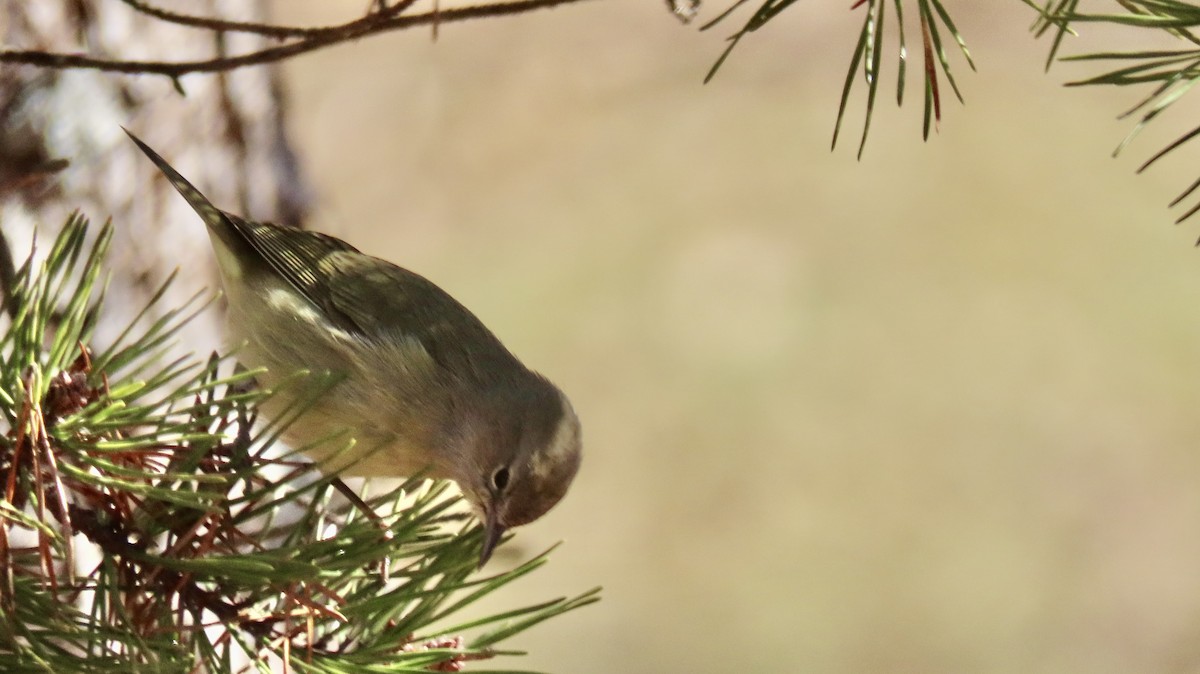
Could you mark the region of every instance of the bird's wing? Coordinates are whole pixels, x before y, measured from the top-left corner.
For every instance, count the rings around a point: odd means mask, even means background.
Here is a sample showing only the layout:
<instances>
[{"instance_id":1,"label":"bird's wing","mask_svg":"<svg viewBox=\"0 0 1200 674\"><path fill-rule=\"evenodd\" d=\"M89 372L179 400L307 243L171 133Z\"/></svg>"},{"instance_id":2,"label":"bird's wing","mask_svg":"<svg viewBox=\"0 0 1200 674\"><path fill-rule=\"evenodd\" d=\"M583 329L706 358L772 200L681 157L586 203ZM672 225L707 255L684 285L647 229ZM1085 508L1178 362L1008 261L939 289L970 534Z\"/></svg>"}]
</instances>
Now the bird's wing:
<instances>
[{"instance_id":1,"label":"bird's wing","mask_svg":"<svg viewBox=\"0 0 1200 674\"><path fill-rule=\"evenodd\" d=\"M231 214L225 214L229 223L267 266L319 309L333 325L373 342L395 345L417 343L437 363L453 375L485 383L498 372L512 372L510 364L516 360L482 322L446 292L426 278L384 260L364 254L346 242L327 235L245 220Z\"/></svg>"},{"instance_id":2,"label":"bird's wing","mask_svg":"<svg viewBox=\"0 0 1200 674\"><path fill-rule=\"evenodd\" d=\"M273 273L286 281L339 328L376 342L391 343L416 341L440 365L457 377L467 377L485 383L504 373L522 372L524 367L510 367L519 362L472 313L429 280L386 261L363 254L348 243L328 235L247 220L218 209L152 149L126 130L135 143L159 168L223 243L232 250L241 265L252 265L254 272Z\"/></svg>"},{"instance_id":3,"label":"bird's wing","mask_svg":"<svg viewBox=\"0 0 1200 674\"><path fill-rule=\"evenodd\" d=\"M266 270L278 276L294 287L300 294L322 311L330 322L347 331L363 332L362 327L352 318L342 313L335 304L332 291L328 284L331 279L330 271L337 266L332 261L335 256L348 255L366 257L356 249L342 240L320 233L283 227L275 224L250 221L229 213L224 213L228 226L240 238L265 266Z\"/></svg>"},{"instance_id":4,"label":"bird's wing","mask_svg":"<svg viewBox=\"0 0 1200 674\"><path fill-rule=\"evenodd\" d=\"M417 341L439 365L455 375L485 381L501 372L512 372L516 359L478 318L447 293L424 277L383 260L355 252L346 251L327 256L318 267L327 280L324 285L332 309L356 325L360 333L371 339L387 341L401 339Z\"/></svg>"},{"instance_id":5,"label":"bird's wing","mask_svg":"<svg viewBox=\"0 0 1200 674\"><path fill-rule=\"evenodd\" d=\"M255 271L274 273L289 283L319 308L325 309L331 321L346 329L354 329L344 316L337 315L327 289L323 287L320 271L322 261L337 253L360 254L355 248L340 240L326 235L247 220L219 209L155 151L126 129L126 133L160 170L203 220L214 235L230 250L239 266L251 265Z\"/></svg>"}]
</instances>

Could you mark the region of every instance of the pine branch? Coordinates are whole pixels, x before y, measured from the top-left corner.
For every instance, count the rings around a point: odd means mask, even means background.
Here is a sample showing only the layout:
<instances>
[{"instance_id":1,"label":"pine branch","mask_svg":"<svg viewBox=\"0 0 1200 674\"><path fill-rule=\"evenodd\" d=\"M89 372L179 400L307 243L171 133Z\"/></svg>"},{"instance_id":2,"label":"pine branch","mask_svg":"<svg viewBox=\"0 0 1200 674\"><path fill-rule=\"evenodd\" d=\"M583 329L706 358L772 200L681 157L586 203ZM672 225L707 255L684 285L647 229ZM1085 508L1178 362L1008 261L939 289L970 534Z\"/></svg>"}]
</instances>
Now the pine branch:
<instances>
[{"instance_id":1,"label":"pine branch","mask_svg":"<svg viewBox=\"0 0 1200 674\"><path fill-rule=\"evenodd\" d=\"M89 346L92 329L102 312L103 262L113 229L106 224L90 244L86 221L73 215L41 262L32 254L15 274L10 297L15 314L0 341L0 605L0 660L15 671L82 672L233 672L283 663L297 671L457 671L465 662L515 654L495 647L506 638L542 621L599 600L597 590L454 625L459 610L544 565L548 552L497 576L475 577L481 530L465 523L460 500L446 483L411 479L396 490L364 500L370 514L334 503L332 481L309 462L269 452L287 418L303 412L304 402L295 403L282 422L258 423L254 409L279 392L254 389L253 372L237 371L228 357L163 362L171 340L206 303L198 297L154 321L138 320L98 354Z\"/></svg>"},{"instance_id":2,"label":"pine branch","mask_svg":"<svg viewBox=\"0 0 1200 674\"><path fill-rule=\"evenodd\" d=\"M405 0L393 6L386 6L363 17L334 26L305 28L201 17L168 11L138 0L116 0L155 19L219 34L226 32L249 33L291 42L238 55L191 61L124 60L71 52L30 49L0 49L0 64L22 65L50 69L84 69L127 74L149 74L169 77L181 93L180 77L187 74L225 72L243 67L277 62L310 52L377 34L427 25L437 27L442 24L525 13L580 1L576 0L515 0L440 10L404 16L416 0Z\"/></svg>"},{"instance_id":3,"label":"pine branch","mask_svg":"<svg viewBox=\"0 0 1200 674\"><path fill-rule=\"evenodd\" d=\"M862 26L851 56L834 127L831 149L836 148L855 82L861 76L867 87L864 121L857 155L861 159L867 141L885 61L888 0L856 0L851 7L852 11L862 8L864 13ZM941 78L947 82L961 104L963 97L951 70L951 62L943 43L943 32L952 38L971 69L975 71L975 64L963 38L941 0L916 0L922 45L924 82L924 109L923 138L928 139L930 131L941 119ZM796 0L766 0L745 24L728 39L728 45L710 69L704 81L708 83L714 78L743 37L761 28L793 4ZM896 14L895 22L898 47L895 52L897 63L897 106L903 105L908 53L905 37L903 0L891 0ZM724 21L747 1L738 0L724 12L700 28L707 30Z\"/></svg>"},{"instance_id":4,"label":"pine branch","mask_svg":"<svg viewBox=\"0 0 1200 674\"><path fill-rule=\"evenodd\" d=\"M1187 45L1181 49L1138 50L1126 52L1097 52L1065 57L1059 60L1074 62L1103 62L1121 65L1103 74L1071 82L1066 86L1149 86L1151 91L1118 118L1137 117L1134 126L1112 153L1117 157L1153 121L1183 98L1200 79L1200 37L1193 33L1200 25L1200 6L1178 0L1113 0L1119 11L1110 13L1093 13L1080 10L1080 0L1058 0L1044 8L1043 17L1034 28L1039 32L1052 23L1059 27L1050 54L1051 60L1057 55L1061 38L1073 24L1106 23L1131 29L1159 31L1174 43L1183 42ZM1199 127L1186 132L1137 168L1140 173L1200 135ZM1200 185L1200 178L1171 202L1170 207L1183 203ZM1200 211L1200 203L1195 203L1176 219L1178 224Z\"/></svg>"}]
</instances>

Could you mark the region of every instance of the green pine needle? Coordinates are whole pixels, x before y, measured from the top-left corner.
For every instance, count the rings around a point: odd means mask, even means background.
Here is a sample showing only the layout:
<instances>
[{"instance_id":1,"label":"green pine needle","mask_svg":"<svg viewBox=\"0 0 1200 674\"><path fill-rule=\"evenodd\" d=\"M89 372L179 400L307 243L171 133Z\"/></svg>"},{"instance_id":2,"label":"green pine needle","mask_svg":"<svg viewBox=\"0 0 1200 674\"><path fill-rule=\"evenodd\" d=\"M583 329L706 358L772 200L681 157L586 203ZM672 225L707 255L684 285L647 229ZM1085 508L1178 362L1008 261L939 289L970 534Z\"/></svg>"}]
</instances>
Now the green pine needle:
<instances>
[{"instance_id":1,"label":"green pine needle","mask_svg":"<svg viewBox=\"0 0 1200 674\"><path fill-rule=\"evenodd\" d=\"M1057 35L1050 51L1050 60L1056 59L1062 37L1075 23L1105 23L1133 29L1161 31L1167 39L1184 41L1189 49L1148 49L1125 52L1098 52L1065 57L1059 60L1074 62L1109 62L1121 65L1101 74L1071 82L1066 86L1150 86L1150 91L1120 117L1124 118L1140 114L1130 131L1114 150L1114 157L1124 151L1147 126L1182 99L1200 79L1200 38L1192 32L1200 26L1200 6L1179 0L1114 0L1114 4L1124 12L1088 13L1079 11L1079 0L1059 0L1047 4L1034 28L1039 34L1052 25L1057 27ZM1193 130L1182 135L1141 165L1138 171L1144 171L1160 159L1172 153L1200 134ZM1196 181L1170 203L1173 208L1192 194L1200 181ZM1180 222L1200 211L1200 203L1186 210L1176 221Z\"/></svg>"},{"instance_id":2,"label":"green pine needle","mask_svg":"<svg viewBox=\"0 0 1200 674\"><path fill-rule=\"evenodd\" d=\"M836 149L855 82L861 76L867 88L864 119L857 155L861 159L869 134L886 55L890 53L885 44L887 0L858 0L852 4L852 9L864 8L863 22L852 54L843 87L834 126L831 148ZM942 30L952 37L970 68L975 71L975 64L964 39L941 0L916 0L920 23L924 61L924 110L923 137L927 139L933 126L932 121L941 119L941 100L938 70L961 103L964 99L951 71L950 59L942 43ZM704 82L710 82L726 62L733 50L747 34L757 30L793 4L795 0L766 0L743 26L728 39L728 43L706 75ZM898 40L897 59L897 105L903 104L907 70L908 48L905 38L904 13L904 0L891 0L895 10L895 29ZM727 10L700 28L706 30L730 17L747 0L737 0Z\"/></svg>"}]
</instances>

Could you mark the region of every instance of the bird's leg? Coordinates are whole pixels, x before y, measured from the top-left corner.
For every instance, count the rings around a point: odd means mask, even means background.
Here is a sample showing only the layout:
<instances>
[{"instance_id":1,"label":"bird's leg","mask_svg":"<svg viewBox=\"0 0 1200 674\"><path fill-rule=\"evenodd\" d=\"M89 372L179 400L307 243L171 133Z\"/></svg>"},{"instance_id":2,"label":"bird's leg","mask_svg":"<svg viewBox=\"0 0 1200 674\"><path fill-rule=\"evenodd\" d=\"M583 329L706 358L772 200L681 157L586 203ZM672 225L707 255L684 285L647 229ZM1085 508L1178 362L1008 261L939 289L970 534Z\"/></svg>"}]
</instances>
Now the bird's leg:
<instances>
[{"instance_id":1,"label":"bird's leg","mask_svg":"<svg viewBox=\"0 0 1200 674\"><path fill-rule=\"evenodd\" d=\"M367 518L373 522L381 531L385 542L393 539L393 533L388 526L358 494L354 491L339 477L335 477L330 484L340 493L357 509ZM390 559L384 558L382 563L381 576L385 583L389 580L390 570Z\"/></svg>"}]
</instances>

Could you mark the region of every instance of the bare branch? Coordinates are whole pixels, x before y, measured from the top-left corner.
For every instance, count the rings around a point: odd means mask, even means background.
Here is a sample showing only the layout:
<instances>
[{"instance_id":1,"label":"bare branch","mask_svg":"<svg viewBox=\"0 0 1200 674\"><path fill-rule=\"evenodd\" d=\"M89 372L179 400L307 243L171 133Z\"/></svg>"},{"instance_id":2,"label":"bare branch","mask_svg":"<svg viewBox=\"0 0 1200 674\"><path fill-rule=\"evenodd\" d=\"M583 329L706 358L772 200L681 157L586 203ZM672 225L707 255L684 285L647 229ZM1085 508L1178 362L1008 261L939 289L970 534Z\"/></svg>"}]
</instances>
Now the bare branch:
<instances>
[{"instance_id":1,"label":"bare branch","mask_svg":"<svg viewBox=\"0 0 1200 674\"><path fill-rule=\"evenodd\" d=\"M329 27L298 27L235 21L184 14L163 9L139 0L119 0L139 12L160 20L185 26L215 31L248 33L278 39L307 38L337 31L359 24L367 24L381 19L398 15L415 3L416 0L405 0L392 7L386 7L364 17L341 25Z\"/></svg>"},{"instance_id":2,"label":"bare branch","mask_svg":"<svg viewBox=\"0 0 1200 674\"><path fill-rule=\"evenodd\" d=\"M275 62L337 44L355 40L375 34L432 24L436 25L492 17L518 14L583 1L579 0L521 0L486 4L430 12L408 16L397 16L416 0L408 0L356 20L328 28L296 28L219 20L170 13L134 0L120 0L144 12L164 20L210 30L248 32L281 39L301 37L298 41L236 56L184 62L130 61L101 58L87 55L31 50L0 50L0 64L14 64L56 69L86 69L129 74L148 74L161 75L176 79L186 74L224 72L243 67Z\"/></svg>"}]
</instances>

